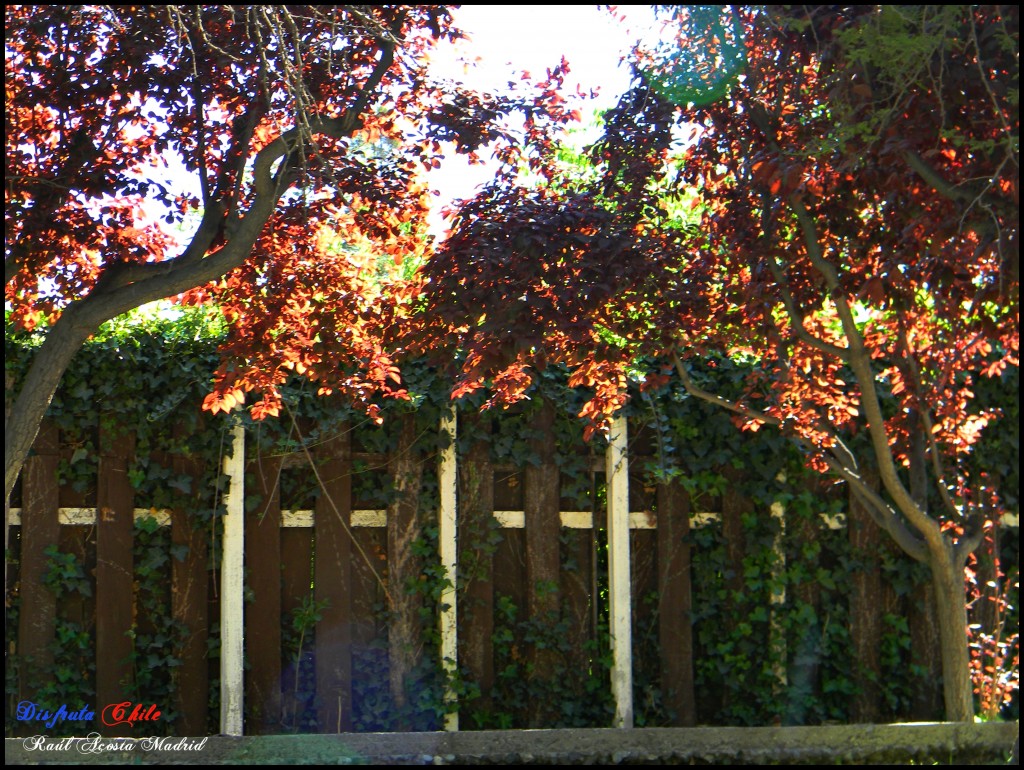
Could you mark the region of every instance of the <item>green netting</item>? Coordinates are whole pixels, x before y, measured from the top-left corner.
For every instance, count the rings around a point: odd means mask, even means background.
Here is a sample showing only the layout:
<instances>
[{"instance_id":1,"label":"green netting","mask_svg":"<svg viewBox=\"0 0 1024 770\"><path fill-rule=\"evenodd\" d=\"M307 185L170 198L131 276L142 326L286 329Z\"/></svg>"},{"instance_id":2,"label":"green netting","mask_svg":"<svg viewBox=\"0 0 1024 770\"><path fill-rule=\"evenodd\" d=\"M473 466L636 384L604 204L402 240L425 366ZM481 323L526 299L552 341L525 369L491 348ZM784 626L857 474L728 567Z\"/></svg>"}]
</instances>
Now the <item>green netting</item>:
<instances>
[{"instance_id":1,"label":"green netting","mask_svg":"<svg viewBox=\"0 0 1024 770\"><path fill-rule=\"evenodd\" d=\"M740 17L731 6L691 6L671 7L671 27L677 32L671 40L661 40L652 52L652 60L641 72L654 90L674 104L699 106L712 103L725 95L742 72L746 63L746 54Z\"/></svg>"}]
</instances>

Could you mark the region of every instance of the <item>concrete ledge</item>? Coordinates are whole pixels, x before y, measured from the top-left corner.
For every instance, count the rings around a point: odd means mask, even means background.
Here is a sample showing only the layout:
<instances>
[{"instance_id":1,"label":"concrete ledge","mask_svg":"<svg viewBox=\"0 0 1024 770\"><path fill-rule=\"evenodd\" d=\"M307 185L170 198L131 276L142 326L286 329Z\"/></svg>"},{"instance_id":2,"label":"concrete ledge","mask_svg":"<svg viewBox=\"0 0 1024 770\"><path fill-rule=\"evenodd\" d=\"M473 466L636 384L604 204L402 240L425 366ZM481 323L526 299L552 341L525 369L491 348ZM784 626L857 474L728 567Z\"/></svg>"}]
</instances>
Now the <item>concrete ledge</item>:
<instances>
[{"instance_id":1,"label":"concrete ledge","mask_svg":"<svg viewBox=\"0 0 1024 770\"><path fill-rule=\"evenodd\" d=\"M977 724L935 723L765 728L715 727L678 728L469 731L454 733L366 733L160 739L164 745L154 745L153 739L5 739L5 764L406 764L834 764L955 763L960 764L1005 763L1019 731L1017 722Z\"/></svg>"}]
</instances>

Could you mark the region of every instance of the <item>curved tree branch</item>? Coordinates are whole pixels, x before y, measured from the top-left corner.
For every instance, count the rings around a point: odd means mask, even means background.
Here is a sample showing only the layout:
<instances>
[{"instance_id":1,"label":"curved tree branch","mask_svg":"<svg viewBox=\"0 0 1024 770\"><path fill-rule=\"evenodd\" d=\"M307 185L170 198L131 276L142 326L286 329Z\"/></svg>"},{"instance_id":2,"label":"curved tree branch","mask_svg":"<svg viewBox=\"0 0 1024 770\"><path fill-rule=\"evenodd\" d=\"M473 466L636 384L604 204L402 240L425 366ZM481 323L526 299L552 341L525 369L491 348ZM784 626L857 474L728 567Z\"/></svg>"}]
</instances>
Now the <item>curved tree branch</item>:
<instances>
[{"instance_id":1,"label":"curved tree branch","mask_svg":"<svg viewBox=\"0 0 1024 770\"><path fill-rule=\"evenodd\" d=\"M765 424L780 427L781 421L774 417L743 406L717 395L702 389L695 383L683 364L677 352L673 349L672 354L673 362L680 379L688 393L696 397L732 412L749 418Z\"/></svg>"},{"instance_id":2,"label":"curved tree branch","mask_svg":"<svg viewBox=\"0 0 1024 770\"><path fill-rule=\"evenodd\" d=\"M254 196L246 213L230 226L230 236L218 250L208 253L224 227L227 208L221 200L208 200L198 229L184 252L169 261L116 266L104 274L88 295L71 303L52 327L35 356L5 424L5 495L9 498L36 435L40 423L66 369L81 346L106 321L143 304L178 294L217 279L239 266L249 256L266 222L270 219L289 180L286 165L287 157L305 137L297 125L257 152L254 162ZM338 117L316 116L308 120L304 130L337 138L345 137L361 127L361 116L394 61L395 38L379 36L380 58L352 104ZM405 15L400 13L391 31L393 36L401 27ZM286 159L276 175L270 174L275 162ZM243 136L251 137L252 130L245 130ZM240 162L244 163L246 155L243 151ZM203 196L210 194L207 184Z\"/></svg>"},{"instance_id":3,"label":"curved tree branch","mask_svg":"<svg viewBox=\"0 0 1024 770\"><path fill-rule=\"evenodd\" d=\"M848 342L847 360L857 380L861 393L861 405L865 415L872 447L878 462L880 479L899 510L922 535L934 552L944 550L944 537L937 522L919 507L899 477L885 428L885 421L880 405L869 353L857 326L847 299L841 294L837 269L824 258L818 238L816 226L804 203L794 193L788 200L801 228L809 259L825 280Z\"/></svg>"},{"instance_id":4,"label":"curved tree branch","mask_svg":"<svg viewBox=\"0 0 1024 770\"><path fill-rule=\"evenodd\" d=\"M922 398L923 388L919 367L911 352L904 325L901 322L898 326L899 343L904 352L904 360L911 383L919 400L918 415L921 421L921 431L927 444L929 457L935 477L935 485L948 512L955 518L961 518L962 514L949 493L945 480L945 474L938 448L934 435L934 427L929 410L920 405L924 403Z\"/></svg>"},{"instance_id":5,"label":"curved tree branch","mask_svg":"<svg viewBox=\"0 0 1024 770\"><path fill-rule=\"evenodd\" d=\"M911 168L915 172L934 189L948 199L960 202L970 202L974 196L966 190L951 184L935 169L927 163L915 153L906 150L903 155L904 159Z\"/></svg>"},{"instance_id":6,"label":"curved tree branch","mask_svg":"<svg viewBox=\"0 0 1024 770\"><path fill-rule=\"evenodd\" d=\"M929 553L924 541L907 528L896 511L876 492L867 484L857 470L855 458L846 446L839 442L838 446L833 448L833 456L824 458L830 469L850 484L852 490L865 505L878 525L891 535L900 548L917 561L927 561ZM776 418L748 408L700 388L686 370L676 351L672 351L674 365L687 392L696 397L732 412L769 425L781 427L781 422ZM795 440L807 450L814 450L809 444L799 436L793 436Z\"/></svg>"},{"instance_id":7,"label":"curved tree branch","mask_svg":"<svg viewBox=\"0 0 1024 770\"><path fill-rule=\"evenodd\" d=\"M825 458L830 469L850 484L852 490L867 509L875 522L888 533L902 550L917 561L928 562L929 552L924 541L908 529L895 510L874 490L864 480L855 470L849 468L837 458Z\"/></svg>"},{"instance_id":8,"label":"curved tree branch","mask_svg":"<svg viewBox=\"0 0 1024 770\"><path fill-rule=\"evenodd\" d=\"M296 126L280 135L257 154L254 164L254 188L257 194L271 194L282 180L286 167L283 162L276 178L271 174L271 170L277 161L285 158L300 146L307 131L313 134L319 133L334 138L341 138L349 135L361 126L363 112L372 96L372 90L377 87L394 60L393 43L382 44L381 56L373 72L364 85L354 104L339 117L314 116L309 119L306 128Z\"/></svg>"},{"instance_id":9,"label":"curved tree branch","mask_svg":"<svg viewBox=\"0 0 1024 770\"><path fill-rule=\"evenodd\" d=\"M791 322L792 336L810 346L828 355L844 359L846 350L823 340L811 334L804 325L804 315L792 294L789 282L780 265L773 255L769 252L765 256L768 267L781 294L783 306ZM762 228L769 241L774 231L774 223L771 216L770 197L766 191L762 197Z\"/></svg>"},{"instance_id":10,"label":"curved tree branch","mask_svg":"<svg viewBox=\"0 0 1024 770\"><path fill-rule=\"evenodd\" d=\"M781 268L773 257L769 255L767 259L769 269L778 285L781 292L783 305L791 322L792 335L796 339L828 355L845 360L847 351L846 349L827 342L811 334L804 325L804 316L797 304L790 291L788 282Z\"/></svg>"}]
</instances>

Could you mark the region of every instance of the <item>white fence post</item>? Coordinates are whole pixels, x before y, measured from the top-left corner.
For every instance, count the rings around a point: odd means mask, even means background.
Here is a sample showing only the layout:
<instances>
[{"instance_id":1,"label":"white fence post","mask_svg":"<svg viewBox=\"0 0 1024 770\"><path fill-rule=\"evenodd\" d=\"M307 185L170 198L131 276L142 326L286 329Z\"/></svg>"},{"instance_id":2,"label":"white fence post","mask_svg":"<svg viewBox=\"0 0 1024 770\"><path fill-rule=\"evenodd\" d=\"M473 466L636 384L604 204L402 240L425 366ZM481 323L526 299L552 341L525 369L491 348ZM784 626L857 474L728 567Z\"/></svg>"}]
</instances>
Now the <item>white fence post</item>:
<instances>
[{"instance_id":1,"label":"white fence post","mask_svg":"<svg viewBox=\"0 0 1024 770\"><path fill-rule=\"evenodd\" d=\"M223 538L221 560L221 648L220 663L221 695L220 728L223 735L241 736L243 732L244 692L243 665L244 622L244 496L245 439L243 426L239 423L232 428L232 452L230 457L225 457L223 471L229 478L229 487L224 499L226 513L223 519Z\"/></svg>"},{"instance_id":2,"label":"white fence post","mask_svg":"<svg viewBox=\"0 0 1024 770\"><path fill-rule=\"evenodd\" d=\"M612 692L615 702L614 726L628 728L633 726L631 616L631 586L627 434L627 419L621 415L612 420L606 459L608 556L610 608L610 628L613 662L611 677Z\"/></svg>"},{"instance_id":3,"label":"white fence post","mask_svg":"<svg viewBox=\"0 0 1024 770\"><path fill-rule=\"evenodd\" d=\"M456 591L457 571L457 460L456 451L457 419L454 407L450 407L441 421L441 431L448 434L450 444L441 452L438 469L440 493L439 530L439 547L441 563L450 584L441 593L441 611L439 621L441 664L449 678L457 673L457 595ZM445 731L457 731L459 727L459 714L455 712L445 714L444 727ZM446 706L456 701L456 695L449 686L444 695Z\"/></svg>"}]
</instances>

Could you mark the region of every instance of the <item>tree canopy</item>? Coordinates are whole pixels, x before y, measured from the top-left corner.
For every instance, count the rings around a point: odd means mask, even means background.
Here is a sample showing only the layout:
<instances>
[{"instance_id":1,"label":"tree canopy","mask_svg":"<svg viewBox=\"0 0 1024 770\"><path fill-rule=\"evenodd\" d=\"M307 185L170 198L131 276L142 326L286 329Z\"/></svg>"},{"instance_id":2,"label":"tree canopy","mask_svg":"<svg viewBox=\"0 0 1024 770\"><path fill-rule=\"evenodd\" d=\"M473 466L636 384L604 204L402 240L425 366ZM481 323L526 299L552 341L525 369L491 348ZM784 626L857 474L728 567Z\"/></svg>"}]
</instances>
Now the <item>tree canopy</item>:
<instances>
[{"instance_id":1,"label":"tree canopy","mask_svg":"<svg viewBox=\"0 0 1024 770\"><path fill-rule=\"evenodd\" d=\"M71 357L102 322L146 302L195 290L194 301L216 295L232 324L231 354L208 408L232 408L252 388L266 393L256 413L275 412L275 387L289 367L328 377L327 387L345 387L357 397L371 389L401 396L384 342L403 302L380 302L372 283L361 277L368 253L396 264L424 250L426 199L420 173L452 150L471 156L488 144L509 158L516 147L501 118L521 109L535 138L572 115L553 97L563 71L553 72L541 86L502 96L472 93L457 83L430 80L426 53L438 41L459 38L446 6L7 6L6 35L5 297L14 323L24 328L45 327L45 340L5 422L5 489L9 495L50 398ZM176 239L152 219L156 212L186 235ZM182 187L179 166L194 180L191 188ZM342 373L323 360L351 362Z\"/></svg>"}]
</instances>

